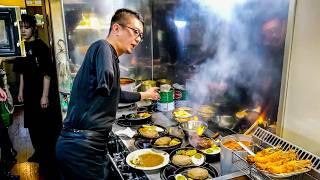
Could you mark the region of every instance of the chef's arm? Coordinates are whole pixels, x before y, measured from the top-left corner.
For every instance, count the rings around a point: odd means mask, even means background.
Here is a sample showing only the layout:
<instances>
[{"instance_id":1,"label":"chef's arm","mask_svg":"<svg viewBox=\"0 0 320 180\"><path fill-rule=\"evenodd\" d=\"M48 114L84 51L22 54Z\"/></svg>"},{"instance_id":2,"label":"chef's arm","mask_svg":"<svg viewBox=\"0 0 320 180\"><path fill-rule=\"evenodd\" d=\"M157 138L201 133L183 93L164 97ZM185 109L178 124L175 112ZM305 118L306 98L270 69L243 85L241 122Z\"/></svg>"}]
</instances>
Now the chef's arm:
<instances>
[{"instance_id":1,"label":"chef's arm","mask_svg":"<svg viewBox=\"0 0 320 180\"><path fill-rule=\"evenodd\" d=\"M131 103L136 102L140 100L150 99L153 100L158 100L159 98L158 88L156 87L152 88L151 88L144 92L135 92L121 91L120 96L120 103Z\"/></svg>"}]
</instances>

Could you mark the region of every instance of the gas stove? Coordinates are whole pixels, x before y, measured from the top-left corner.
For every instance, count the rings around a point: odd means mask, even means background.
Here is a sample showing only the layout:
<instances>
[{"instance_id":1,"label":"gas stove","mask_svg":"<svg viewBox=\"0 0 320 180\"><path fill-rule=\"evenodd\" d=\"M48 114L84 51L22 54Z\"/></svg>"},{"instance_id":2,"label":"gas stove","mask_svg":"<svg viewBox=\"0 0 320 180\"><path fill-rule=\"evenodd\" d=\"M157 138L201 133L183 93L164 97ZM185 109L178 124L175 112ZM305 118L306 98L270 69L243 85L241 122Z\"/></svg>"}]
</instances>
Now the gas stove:
<instances>
[{"instance_id":1,"label":"gas stove","mask_svg":"<svg viewBox=\"0 0 320 180\"><path fill-rule=\"evenodd\" d=\"M112 132L110 132L107 144L108 154L109 157L112 163L111 169L112 169L113 174L113 178L111 179L120 180L148 180L148 178L144 172L140 170L135 169L129 166L126 162L126 156L130 153L126 146L123 143L119 137Z\"/></svg>"}]
</instances>

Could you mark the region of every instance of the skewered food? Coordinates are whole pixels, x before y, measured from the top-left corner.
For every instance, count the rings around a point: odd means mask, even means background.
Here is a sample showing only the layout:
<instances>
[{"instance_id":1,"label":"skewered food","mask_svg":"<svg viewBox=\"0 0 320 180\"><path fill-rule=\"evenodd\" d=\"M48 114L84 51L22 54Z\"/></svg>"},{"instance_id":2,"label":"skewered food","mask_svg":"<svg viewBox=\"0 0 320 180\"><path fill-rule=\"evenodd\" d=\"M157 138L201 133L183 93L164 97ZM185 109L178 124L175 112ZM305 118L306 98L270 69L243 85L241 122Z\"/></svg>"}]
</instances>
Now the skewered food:
<instances>
[{"instance_id":1,"label":"skewered food","mask_svg":"<svg viewBox=\"0 0 320 180\"><path fill-rule=\"evenodd\" d=\"M191 165L192 163L191 157L186 155L182 155L176 154L172 157L172 163L179 166L184 166Z\"/></svg>"},{"instance_id":2,"label":"skewered food","mask_svg":"<svg viewBox=\"0 0 320 180\"><path fill-rule=\"evenodd\" d=\"M259 169L274 174L291 173L304 171L311 168L311 161L309 160L298 160L297 155L294 150L284 151L279 148L268 148L258 152L255 156L249 155L246 160L250 163L254 163L257 167Z\"/></svg>"},{"instance_id":3,"label":"skewered food","mask_svg":"<svg viewBox=\"0 0 320 180\"><path fill-rule=\"evenodd\" d=\"M207 170L203 168L197 167L198 168L193 168L189 170L188 171L187 176L193 179L198 179L202 180L207 179L209 175L208 170Z\"/></svg>"}]
</instances>

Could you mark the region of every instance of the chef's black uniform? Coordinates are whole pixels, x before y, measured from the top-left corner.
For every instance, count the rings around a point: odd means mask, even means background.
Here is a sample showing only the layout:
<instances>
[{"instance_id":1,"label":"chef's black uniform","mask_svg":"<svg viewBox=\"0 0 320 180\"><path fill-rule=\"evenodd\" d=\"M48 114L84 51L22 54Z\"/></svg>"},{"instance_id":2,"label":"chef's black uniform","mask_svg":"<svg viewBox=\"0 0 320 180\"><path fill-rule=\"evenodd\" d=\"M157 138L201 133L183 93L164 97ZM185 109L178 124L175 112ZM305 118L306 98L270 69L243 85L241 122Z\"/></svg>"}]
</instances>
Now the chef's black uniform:
<instances>
[{"instance_id":1,"label":"chef's black uniform","mask_svg":"<svg viewBox=\"0 0 320 180\"><path fill-rule=\"evenodd\" d=\"M85 179L106 179L108 175L108 171L106 167L108 163L106 156L106 149L107 135L110 131L116 116L117 108L119 102L133 102L137 101L141 98L139 93L127 92L121 91L120 86L120 80L119 61L115 50L106 40L99 40L92 44L88 50L82 65L75 78L71 94L71 97L66 118L64 122L64 128L58 140L56 148L57 156L60 166L62 175L64 179L70 180L74 179L78 180Z\"/></svg>"}]
</instances>

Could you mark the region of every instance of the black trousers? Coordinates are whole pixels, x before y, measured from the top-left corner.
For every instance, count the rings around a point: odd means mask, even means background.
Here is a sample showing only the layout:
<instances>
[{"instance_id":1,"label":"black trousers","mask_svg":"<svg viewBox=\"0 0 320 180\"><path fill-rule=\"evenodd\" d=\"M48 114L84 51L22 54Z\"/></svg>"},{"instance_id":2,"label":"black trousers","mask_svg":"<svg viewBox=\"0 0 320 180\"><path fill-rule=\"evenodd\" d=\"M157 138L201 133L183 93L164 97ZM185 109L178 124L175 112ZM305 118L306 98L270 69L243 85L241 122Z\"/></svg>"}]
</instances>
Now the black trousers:
<instances>
[{"instance_id":1,"label":"black trousers","mask_svg":"<svg viewBox=\"0 0 320 180\"><path fill-rule=\"evenodd\" d=\"M56 148L56 152L62 180L103 180L108 179L109 173L109 160L106 155L107 154L106 145L106 137L100 135L93 131L84 130L79 132L75 131L74 132L66 130L63 130L58 140Z\"/></svg>"},{"instance_id":2,"label":"black trousers","mask_svg":"<svg viewBox=\"0 0 320 180\"><path fill-rule=\"evenodd\" d=\"M39 166L41 175L47 180L54 180L59 179L59 173L57 165L56 157L55 152L55 147L57 139L60 133L60 129L57 127L50 127L46 128L37 126L33 126L28 128L31 141L36 154L39 158Z\"/></svg>"}]
</instances>

